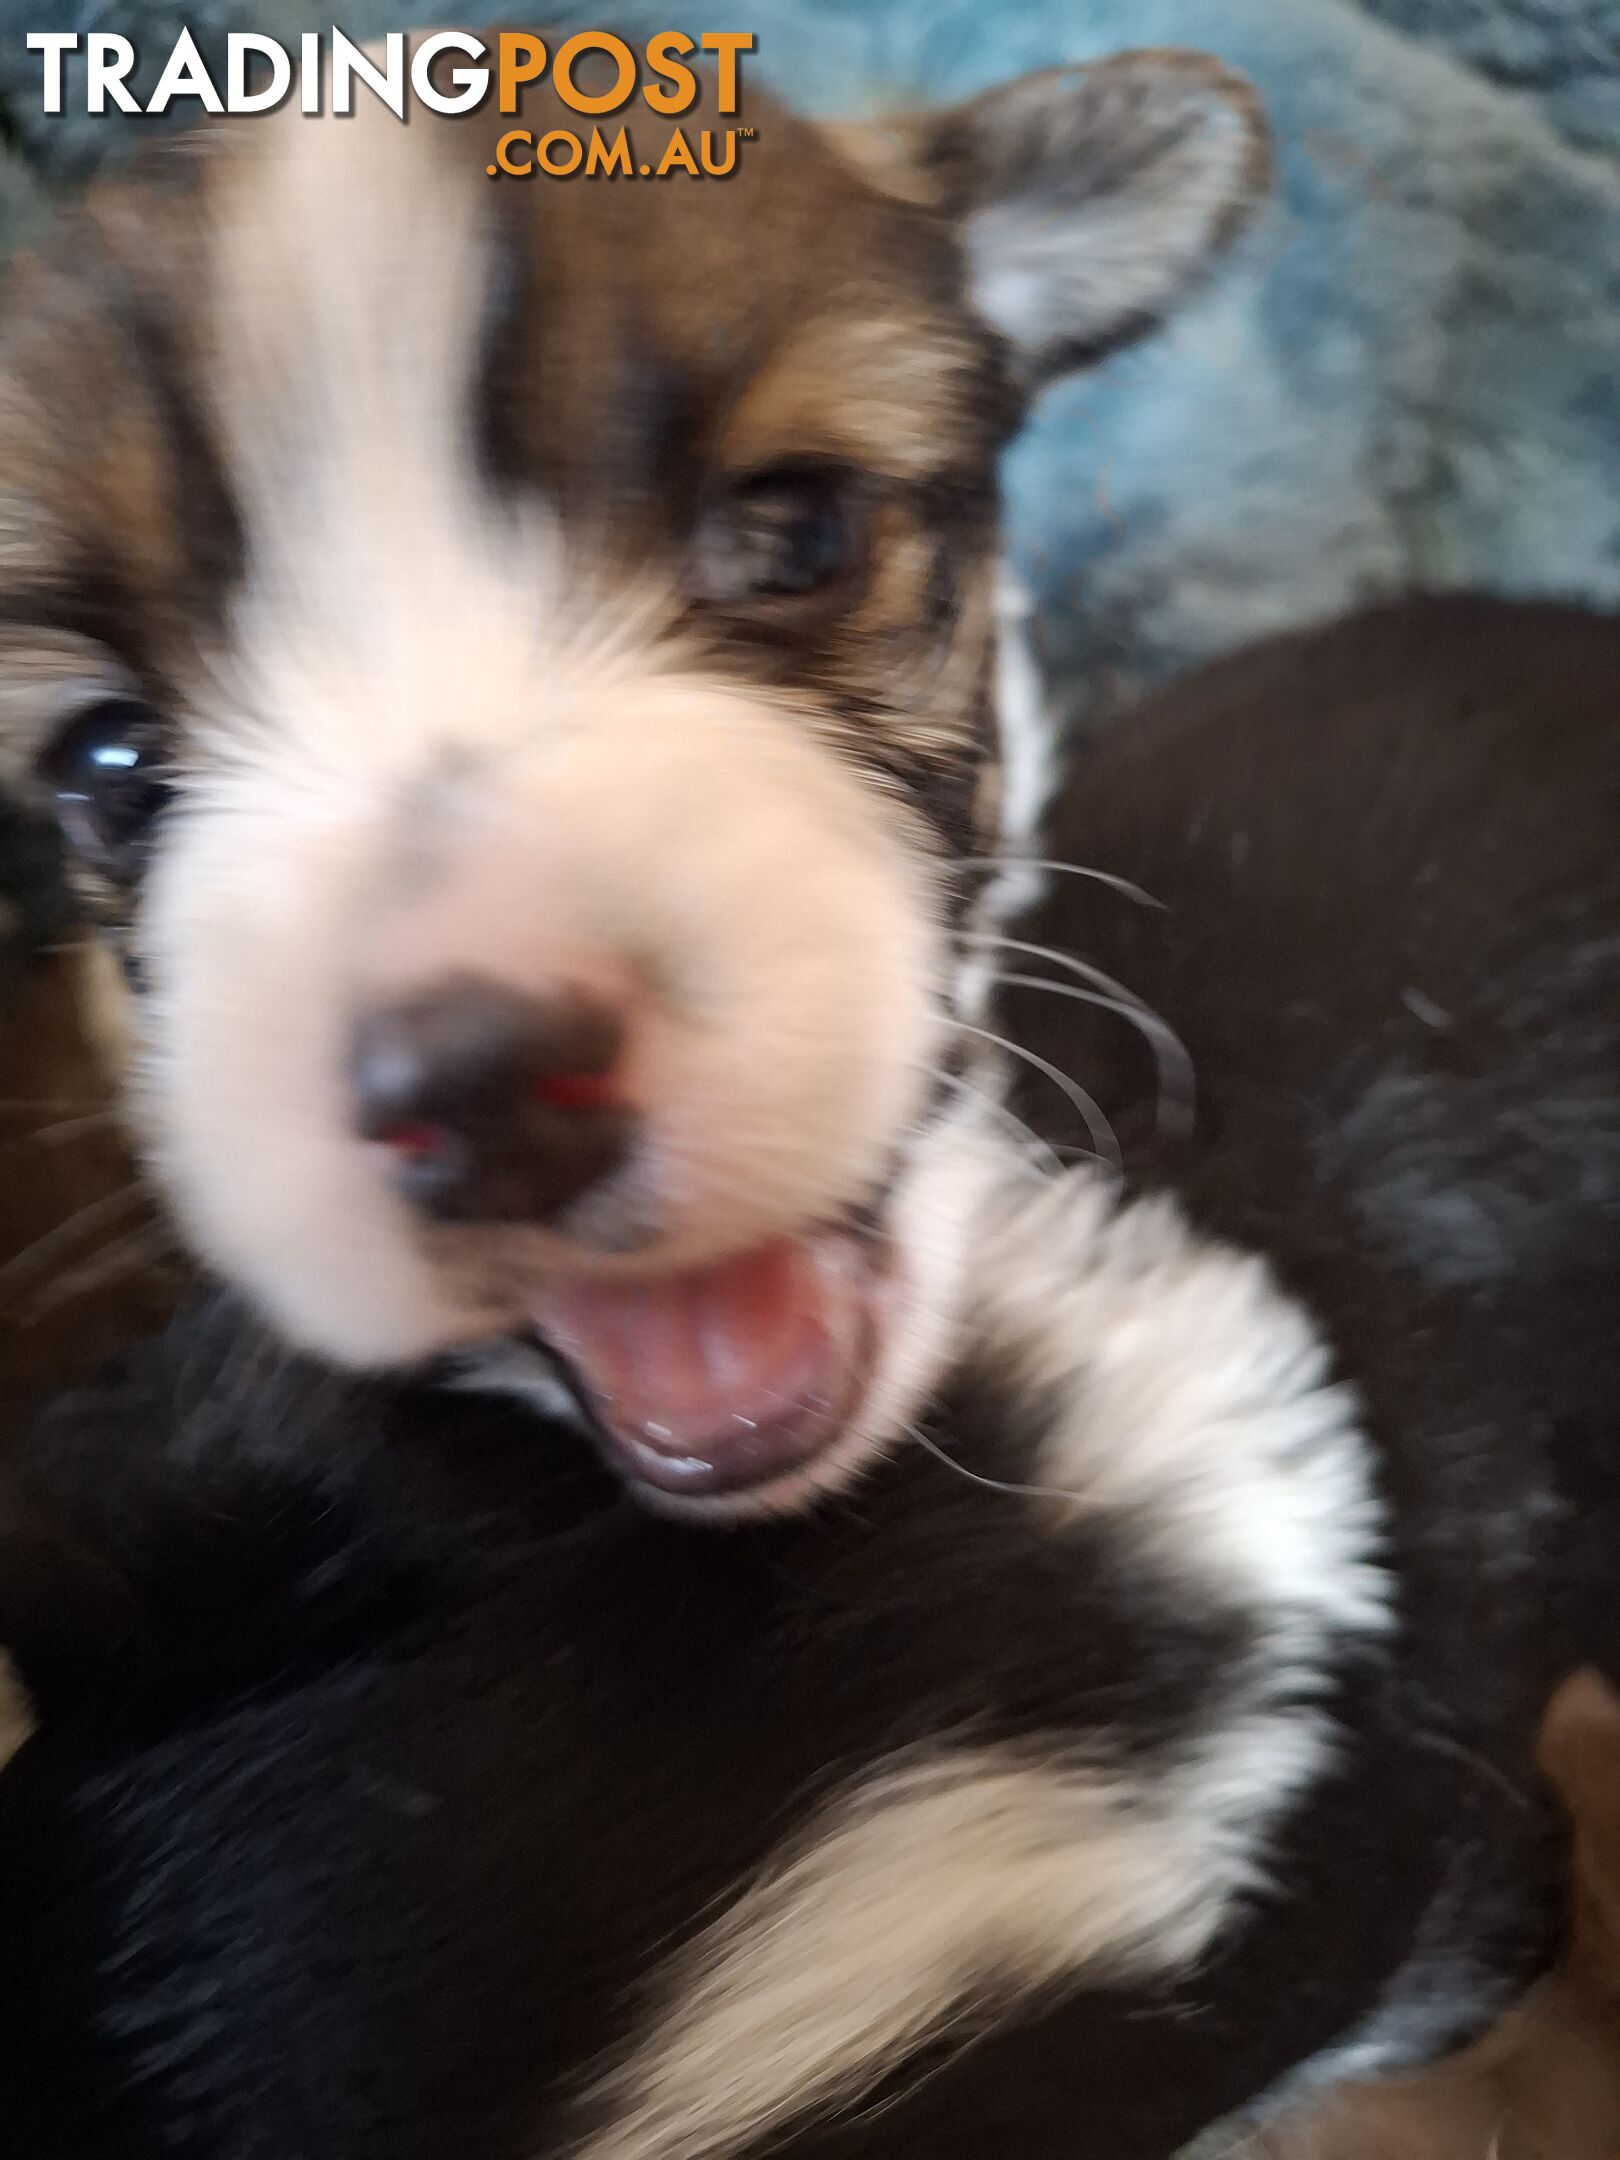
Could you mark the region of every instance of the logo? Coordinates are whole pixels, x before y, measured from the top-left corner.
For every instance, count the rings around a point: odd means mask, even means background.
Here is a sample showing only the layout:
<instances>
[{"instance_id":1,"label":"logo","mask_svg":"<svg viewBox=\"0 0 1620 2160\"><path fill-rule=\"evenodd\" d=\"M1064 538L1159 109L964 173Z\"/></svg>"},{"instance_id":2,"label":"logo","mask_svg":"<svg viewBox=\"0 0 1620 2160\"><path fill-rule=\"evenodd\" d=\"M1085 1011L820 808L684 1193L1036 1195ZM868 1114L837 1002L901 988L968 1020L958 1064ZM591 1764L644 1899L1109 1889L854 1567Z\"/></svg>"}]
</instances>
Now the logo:
<instances>
[{"instance_id":1,"label":"logo","mask_svg":"<svg viewBox=\"0 0 1620 2160\"><path fill-rule=\"evenodd\" d=\"M486 172L491 179L588 176L649 179L723 177L736 169L740 146L755 138L748 127L688 128L678 122L698 102L699 78L692 61L713 66L715 117L726 122L738 114L741 59L755 48L752 33L660 31L637 46L610 32L587 30L570 35L553 49L536 32L504 31L487 38L460 29L433 32L410 44L402 31L363 47L334 26L328 34L306 33L293 48L259 32L230 32L224 41L223 70L215 75L190 29L181 30L145 96L134 85L149 79L133 39L114 33L35 32L26 37L27 48L41 55L43 112L58 116L70 97L88 113L163 114L189 101L208 114L264 115L296 98L302 114L351 115L361 94L377 100L403 122L413 102L448 116L479 111L494 97L500 115L518 117L524 88L547 77L561 106L593 124L586 128L554 127L538 133L519 125L501 134ZM632 131L636 109L678 124L658 131L657 149L639 159Z\"/></svg>"}]
</instances>

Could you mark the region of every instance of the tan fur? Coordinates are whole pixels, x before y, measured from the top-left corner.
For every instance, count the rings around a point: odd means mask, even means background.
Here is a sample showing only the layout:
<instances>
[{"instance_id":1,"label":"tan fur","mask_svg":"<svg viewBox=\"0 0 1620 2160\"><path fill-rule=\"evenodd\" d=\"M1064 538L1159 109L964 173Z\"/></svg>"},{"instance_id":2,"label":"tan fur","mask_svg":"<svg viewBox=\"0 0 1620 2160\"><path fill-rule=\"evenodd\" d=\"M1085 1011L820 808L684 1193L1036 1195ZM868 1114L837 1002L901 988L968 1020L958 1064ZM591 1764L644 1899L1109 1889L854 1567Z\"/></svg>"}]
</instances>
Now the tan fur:
<instances>
[{"instance_id":1,"label":"tan fur","mask_svg":"<svg viewBox=\"0 0 1620 2160\"><path fill-rule=\"evenodd\" d=\"M1620 1698L1592 1672L1567 1681L1550 1706L1543 1734L1542 1761L1574 1823L1574 1928L1565 1965L1480 2044L1433 2071L1380 2085L1346 2089L1237 2146L1221 2136L1198 2148L1197 2160L1613 2160L1620 2143Z\"/></svg>"},{"instance_id":2,"label":"tan fur","mask_svg":"<svg viewBox=\"0 0 1620 2160\"><path fill-rule=\"evenodd\" d=\"M1062 1978L1117 1979L1169 1970L1201 1949L1226 1906L1219 1832L1154 1806L1133 1781L1112 1782L1106 1770L1020 1762L1016 1754L982 1750L898 1767L831 1806L798 1852L748 1892L669 1973L667 2014L602 2095L618 2109L611 2127L586 2144L580 2160L719 2160L784 2122L867 2090L902 2052L945 2025Z\"/></svg>"}]
</instances>

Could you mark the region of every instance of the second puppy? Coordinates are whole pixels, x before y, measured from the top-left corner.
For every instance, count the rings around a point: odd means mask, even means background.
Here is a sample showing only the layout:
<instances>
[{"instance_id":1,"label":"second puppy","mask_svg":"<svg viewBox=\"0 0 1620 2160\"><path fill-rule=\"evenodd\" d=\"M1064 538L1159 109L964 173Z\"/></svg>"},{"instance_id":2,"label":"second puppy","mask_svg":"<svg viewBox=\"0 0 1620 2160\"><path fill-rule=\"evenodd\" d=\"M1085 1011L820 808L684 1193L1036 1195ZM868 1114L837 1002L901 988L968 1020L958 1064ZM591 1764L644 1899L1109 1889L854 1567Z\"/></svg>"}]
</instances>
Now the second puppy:
<instances>
[{"instance_id":1,"label":"second puppy","mask_svg":"<svg viewBox=\"0 0 1620 2160\"><path fill-rule=\"evenodd\" d=\"M1620 743L1610 709L1620 626L1566 611L1454 602L1386 611L1260 648L1171 689L1079 763L1050 826L1065 873L1024 921L1002 973L1056 966L1038 990L1002 984L1031 1075L1024 1148L994 1119L975 1139L969 1296L943 1384L847 1504L711 1540L652 1516L515 1407L335 1383L225 1318L61 1410L23 1467L0 1584L41 1725L0 1783L0 2066L14 2151L48 2160L430 2160L985 2160L1160 2160L1235 2108L1263 2118L1333 2083L1423 2063L1481 2030L1555 1954L1565 1855L1534 1752L1545 1703L1576 1664L1619 1670L1611 1563L1620 1529L1620 860ZM1128 1168L1052 1167L1083 1123L1053 1077L1089 1076ZM1144 993L1185 1035L1198 1094L1141 1007L1069 971L1082 952Z\"/></svg>"}]
</instances>

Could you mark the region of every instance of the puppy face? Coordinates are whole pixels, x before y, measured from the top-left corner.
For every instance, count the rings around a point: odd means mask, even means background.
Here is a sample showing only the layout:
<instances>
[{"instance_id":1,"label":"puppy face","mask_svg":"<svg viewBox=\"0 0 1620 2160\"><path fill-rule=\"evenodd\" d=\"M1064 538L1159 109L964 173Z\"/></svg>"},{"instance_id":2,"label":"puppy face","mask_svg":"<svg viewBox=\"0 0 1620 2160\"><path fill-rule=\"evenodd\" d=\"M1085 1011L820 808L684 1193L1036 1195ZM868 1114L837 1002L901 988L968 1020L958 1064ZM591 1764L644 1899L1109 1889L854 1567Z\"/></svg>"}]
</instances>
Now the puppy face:
<instances>
[{"instance_id":1,"label":"puppy face","mask_svg":"<svg viewBox=\"0 0 1620 2160\"><path fill-rule=\"evenodd\" d=\"M15 272L0 332L0 729L6 771L52 803L139 995L132 1101L142 1140L192 1242L303 1344L348 1363L399 1363L536 1330L571 1356L633 1475L664 1495L729 1507L790 1499L857 1460L946 1294L939 1218L906 1193L949 1101L951 920L992 739L995 456L1028 393L1051 373L1155 321L1237 223L1263 179L1262 129L1243 85L1193 55L1151 54L1019 82L955 112L835 140L754 99L755 137L726 181L489 181L496 120L279 117L197 135L81 208L46 257ZM523 124L565 120L536 95Z\"/></svg>"}]
</instances>

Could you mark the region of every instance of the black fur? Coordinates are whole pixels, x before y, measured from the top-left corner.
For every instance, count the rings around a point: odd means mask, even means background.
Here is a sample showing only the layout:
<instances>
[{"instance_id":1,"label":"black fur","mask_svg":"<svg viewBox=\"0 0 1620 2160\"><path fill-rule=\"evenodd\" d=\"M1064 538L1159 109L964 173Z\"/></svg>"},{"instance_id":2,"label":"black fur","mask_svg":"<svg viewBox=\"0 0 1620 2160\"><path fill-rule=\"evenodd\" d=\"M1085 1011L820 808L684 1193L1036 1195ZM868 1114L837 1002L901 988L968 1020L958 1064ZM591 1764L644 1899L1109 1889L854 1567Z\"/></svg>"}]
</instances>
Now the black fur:
<instances>
[{"instance_id":1,"label":"black fur","mask_svg":"<svg viewBox=\"0 0 1620 2160\"><path fill-rule=\"evenodd\" d=\"M55 1411L15 1466L7 1623L41 1695L42 1727L0 1779L0 2079L8 2153L29 2160L549 2160L590 2124L580 2081L633 2027L635 1985L834 1785L905 1745L945 1734L1059 1745L1107 1728L1149 1773L1169 1742L1220 1709L1251 1648L1247 1616L1197 1603L1102 1517L1069 1529L911 1449L849 1501L802 1523L711 1535L653 1521L621 1499L567 1434L468 1397L337 1382L272 1358L217 1311ZM1550 1956L1558 1924L1558 1840L1529 1764L1541 1704L1569 1666L1613 1659L1620 1279L1620 628L1567 612L1437 602L1278 642L1173 688L1082 759L1049 835L1051 851L1147 885L1163 912L1069 877L1017 933L1096 960L1170 1017L1194 1053L1201 1107L1191 1139L1156 1135L1152 1065L1115 1018L1035 993L1007 1012L1022 1039L1104 1092L1139 1185L1173 1187L1202 1226L1271 1255L1360 1388L1392 1510L1401 1630L1329 1677L1345 1753L1283 1829L1273 1874L1199 1972L1162 1991L1071 1993L898 2065L879 2102L777 2138L772 2160L1155 2160L1355 2030L1405 1972L1461 2036ZM1018 1479L1038 1440L989 1374L961 1375L932 1420L941 1443L982 1475ZM1440 2045L1444 2017L1424 2017L1413 2044ZM1020 1109L1065 1139L1033 1089Z\"/></svg>"}]
</instances>

